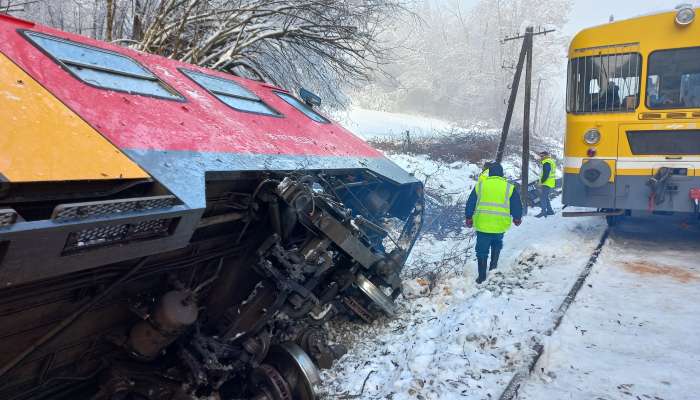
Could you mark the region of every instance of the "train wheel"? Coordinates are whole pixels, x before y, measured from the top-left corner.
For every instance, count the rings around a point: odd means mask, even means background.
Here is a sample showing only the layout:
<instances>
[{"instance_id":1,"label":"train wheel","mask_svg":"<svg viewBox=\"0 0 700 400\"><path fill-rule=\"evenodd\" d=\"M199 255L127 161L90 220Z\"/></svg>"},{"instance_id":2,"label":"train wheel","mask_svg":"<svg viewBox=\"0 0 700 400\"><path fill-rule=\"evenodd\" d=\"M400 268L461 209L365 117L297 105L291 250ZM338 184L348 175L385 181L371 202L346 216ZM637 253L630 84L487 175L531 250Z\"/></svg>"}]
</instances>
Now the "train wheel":
<instances>
[{"instance_id":1,"label":"train wheel","mask_svg":"<svg viewBox=\"0 0 700 400\"><path fill-rule=\"evenodd\" d=\"M251 382L257 389L256 394L254 397L255 400L292 400L292 390L287 382L277 369L267 364L262 364L252 372Z\"/></svg>"},{"instance_id":2,"label":"train wheel","mask_svg":"<svg viewBox=\"0 0 700 400\"><path fill-rule=\"evenodd\" d=\"M320 383L320 375L319 371L309 356L305 353L301 347L294 343L290 342L286 342L276 346L272 346L265 361L268 364L281 374L281 376L290 389L293 400L317 400L318 391L318 387Z\"/></svg>"}]
</instances>

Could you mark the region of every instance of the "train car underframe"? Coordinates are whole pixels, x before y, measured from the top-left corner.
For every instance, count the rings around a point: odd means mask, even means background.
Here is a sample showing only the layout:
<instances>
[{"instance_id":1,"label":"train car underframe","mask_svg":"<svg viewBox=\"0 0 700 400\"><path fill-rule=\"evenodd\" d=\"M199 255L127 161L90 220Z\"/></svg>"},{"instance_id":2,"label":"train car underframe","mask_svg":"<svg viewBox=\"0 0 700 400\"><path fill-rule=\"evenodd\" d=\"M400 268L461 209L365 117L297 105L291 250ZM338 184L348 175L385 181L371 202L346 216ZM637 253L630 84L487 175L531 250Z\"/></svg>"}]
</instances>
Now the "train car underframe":
<instances>
[{"instance_id":1,"label":"train car underframe","mask_svg":"<svg viewBox=\"0 0 700 400\"><path fill-rule=\"evenodd\" d=\"M399 185L368 170L339 171L243 172L206 180L206 210L191 210L153 181L139 181L111 188L66 185L62 195L54 184L51 194L38 185L5 186L0 202L0 353L0 399L36 399L155 400L201 398L273 400L315 398L320 377L316 366L329 367L344 349L327 344L324 323L339 316L369 322L381 314L394 315L394 300L401 290L399 273L420 229L423 205L421 183Z\"/></svg>"},{"instance_id":2,"label":"train car underframe","mask_svg":"<svg viewBox=\"0 0 700 400\"><path fill-rule=\"evenodd\" d=\"M570 206L597 208L596 212L569 212L564 216L589 216L598 215L607 217L609 223L614 223L621 217L630 215L634 212L651 213L665 215L677 213L691 213L698 216L700 209L700 177L688 176L688 168L660 167L654 176L633 176L617 175L611 183L609 169L602 163L591 163L578 174L566 173L563 180L564 190L563 204Z\"/></svg>"}]
</instances>

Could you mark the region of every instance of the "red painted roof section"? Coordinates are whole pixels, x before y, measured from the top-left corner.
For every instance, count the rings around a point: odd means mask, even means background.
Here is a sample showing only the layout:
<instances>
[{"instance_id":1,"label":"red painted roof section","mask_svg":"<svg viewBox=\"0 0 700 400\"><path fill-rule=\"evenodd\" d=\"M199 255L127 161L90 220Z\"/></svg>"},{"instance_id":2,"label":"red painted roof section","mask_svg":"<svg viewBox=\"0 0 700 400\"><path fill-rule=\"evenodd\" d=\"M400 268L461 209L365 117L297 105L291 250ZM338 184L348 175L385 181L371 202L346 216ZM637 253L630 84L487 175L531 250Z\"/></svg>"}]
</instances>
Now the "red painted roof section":
<instances>
[{"instance_id":1,"label":"red painted roof section","mask_svg":"<svg viewBox=\"0 0 700 400\"><path fill-rule=\"evenodd\" d=\"M270 85L136 51L36 24L31 28L28 22L0 15L0 50L119 148L205 152L335 156L381 157L381 153L336 123L322 124L313 121L274 94ZM130 57L140 63L186 98L186 103L118 92L92 87L73 77L19 33L20 29L27 29L117 52ZM270 106L285 116L280 118L241 112L228 107L180 72L177 68L186 68L233 80L251 90Z\"/></svg>"}]
</instances>

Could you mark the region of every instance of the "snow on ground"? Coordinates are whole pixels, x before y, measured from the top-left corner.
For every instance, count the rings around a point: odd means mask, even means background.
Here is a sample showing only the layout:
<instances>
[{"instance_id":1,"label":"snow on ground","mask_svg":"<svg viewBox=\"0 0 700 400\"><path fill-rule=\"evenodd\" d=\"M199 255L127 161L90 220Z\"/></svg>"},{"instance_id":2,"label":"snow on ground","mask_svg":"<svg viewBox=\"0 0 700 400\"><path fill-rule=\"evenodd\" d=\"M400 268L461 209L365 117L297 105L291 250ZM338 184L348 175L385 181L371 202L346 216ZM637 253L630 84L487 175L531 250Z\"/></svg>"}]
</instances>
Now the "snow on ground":
<instances>
[{"instance_id":1,"label":"snow on ground","mask_svg":"<svg viewBox=\"0 0 700 400\"><path fill-rule=\"evenodd\" d=\"M680 218L657 217L635 218L623 223L613 231L611 242L604 250L590 277L553 337L547 342L543 356L536 367L537 374L528 381L521 393L520 399L639 399L689 400L700 398L700 341L697 336L700 331L700 270L697 245L700 240L700 228Z\"/></svg>"},{"instance_id":2,"label":"snow on ground","mask_svg":"<svg viewBox=\"0 0 700 400\"><path fill-rule=\"evenodd\" d=\"M457 162L449 164L433 160L424 155L413 156L404 154L398 154L394 155L388 155L390 159L402 168L412 174L423 182L429 188L441 189L448 195L458 196L465 193L472 186L475 179L482 170L479 165L463 162Z\"/></svg>"},{"instance_id":3,"label":"snow on ground","mask_svg":"<svg viewBox=\"0 0 700 400\"><path fill-rule=\"evenodd\" d=\"M415 246L405 270L406 279L403 299L399 297L400 316L394 320L381 320L360 330L355 323L339 323L331 327L336 341L349 346L350 350L332 369L323 372L326 398L346 398L359 395L364 383L364 392L357 398L376 399L406 399L497 398L515 371L528 361L533 347L553 324L555 309L559 306L605 228L599 220L567 220L556 217L543 220L526 218L522 226L511 230L506 236L506 244L498 270L491 274L488 282L480 287L475 284L476 268L472 252L473 237L466 229L460 234L440 240L425 234ZM440 187L454 196L465 196L474 184L473 177L480 171L476 165L465 163L441 165L421 156L391 155L393 160L422 179L428 174L428 186Z\"/></svg>"},{"instance_id":4,"label":"snow on ground","mask_svg":"<svg viewBox=\"0 0 700 400\"><path fill-rule=\"evenodd\" d=\"M523 225L508 231L499 268L483 286L474 284L476 269L472 251L473 238L466 230L442 240L425 234L418 242L405 268L404 296L398 299L400 314L395 320L380 320L359 329L356 323L338 323L330 327L336 341L349 346L349 352L323 374L325 398L398 399L498 399L512 376L529 362L535 343L543 343L546 349L533 374L520 390L519 400L560 399L627 399L654 400L697 399L700 391L700 352L698 306L700 299L700 267L697 263L700 228L685 221L665 217L633 218L614 230L589 279L556 332L549 336L558 308L591 254L605 228L603 220L595 218L567 219L558 216L546 219L525 218ZM431 177L437 186L466 193L474 183L464 176L479 170L475 165L451 165ZM398 155L391 158L406 169L420 171L434 167L429 160ZM559 198L553 204L560 211Z\"/></svg>"},{"instance_id":5,"label":"snow on ground","mask_svg":"<svg viewBox=\"0 0 700 400\"><path fill-rule=\"evenodd\" d=\"M700 228L683 221L659 217L628 220L614 231L596 266L556 332L551 336L556 311L606 229L601 218L564 219L558 216L546 219L526 217L521 227L513 227L507 234L499 268L490 274L486 285L475 285L476 268L473 252L473 234L466 228L440 239L427 233L419 239L404 270L404 295L398 298L399 316L393 320L384 319L359 327L356 322L336 322L330 328L332 339L349 347L349 352L323 373L325 399L497 399L513 376L529 363L535 344L544 343L545 352L520 391L519 400L552 399L600 400L619 399L659 400L700 399L700 341L696 340L700 331L700 268L697 263ZM388 154L393 161L425 182L428 189L454 201L464 201L482 167L465 161L449 164L418 155ZM393 119L386 113L360 112L361 133L366 137L392 135L399 122L424 127L428 136L435 122L418 117ZM519 161L512 157L503 164L510 179L518 177ZM553 205L558 212L562 206L558 198Z\"/></svg>"},{"instance_id":6,"label":"snow on ground","mask_svg":"<svg viewBox=\"0 0 700 400\"><path fill-rule=\"evenodd\" d=\"M466 197L474 186L474 182L483 169L483 165L478 165L473 163L461 162L447 163L430 159L424 155L390 154L386 154L391 160L405 170L412 174L423 182L427 188L441 191L443 194L458 198ZM510 179L514 180L518 178L518 170L519 161L514 159L508 158L502 163L505 175Z\"/></svg>"},{"instance_id":7,"label":"snow on ground","mask_svg":"<svg viewBox=\"0 0 700 400\"><path fill-rule=\"evenodd\" d=\"M408 264L431 261L438 272L437 282L431 282L431 272L406 282L404 298L399 300L400 316L392 321L380 321L361 331L351 324L336 327L338 341L351 344L350 351L331 369L323 373L329 398L359 394L366 378L367 380L362 398L371 399L378 398L405 399L498 398L517 368L527 363L531 349L553 325L554 313L587 260L584 256L594 248L604 227L599 223L566 220L557 217L544 220L526 219L522 226L509 232L499 269L491 274L486 284L479 287L474 283L476 272L473 256L460 265L441 265L441 259L454 253L470 251L471 243L468 239L437 241L427 237L422 238L413 252Z\"/></svg>"},{"instance_id":8,"label":"snow on ground","mask_svg":"<svg viewBox=\"0 0 700 400\"><path fill-rule=\"evenodd\" d=\"M356 108L351 108L346 114L338 116L339 122L354 133L367 140L378 138L404 138L407 130L413 138L450 134L456 131L465 130L476 132L492 132L485 122L475 122L466 127L460 126L445 120L408 114L394 113Z\"/></svg>"}]
</instances>

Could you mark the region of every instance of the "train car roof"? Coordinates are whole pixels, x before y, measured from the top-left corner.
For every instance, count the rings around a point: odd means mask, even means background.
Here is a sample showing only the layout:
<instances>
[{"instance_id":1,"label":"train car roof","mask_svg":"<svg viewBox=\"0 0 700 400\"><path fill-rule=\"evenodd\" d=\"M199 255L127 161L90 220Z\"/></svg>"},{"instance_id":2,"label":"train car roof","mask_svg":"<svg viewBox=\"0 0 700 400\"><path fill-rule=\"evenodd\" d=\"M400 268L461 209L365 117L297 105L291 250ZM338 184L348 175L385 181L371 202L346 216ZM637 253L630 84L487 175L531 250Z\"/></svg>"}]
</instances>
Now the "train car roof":
<instances>
[{"instance_id":1,"label":"train car roof","mask_svg":"<svg viewBox=\"0 0 700 400\"><path fill-rule=\"evenodd\" d=\"M58 30L0 13L0 51L85 121L154 177L164 182L176 194L198 208L203 205L203 190L191 194L193 181L203 185L204 176L213 172L256 170L333 169L367 168L400 183L415 183L415 179L386 159L379 152L335 122L323 119L313 119L278 95L290 92L264 83L134 50ZM36 34L89 46L130 58L155 76L174 96L156 97L100 88L77 79L73 70L52 57L47 50L38 44ZM186 75L187 70L230 81L249 91L277 115L265 115L237 110L225 103L221 98Z\"/></svg>"},{"instance_id":2,"label":"train car roof","mask_svg":"<svg viewBox=\"0 0 700 400\"><path fill-rule=\"evenodd\" d=\"M315 122L274 94L284 89L213 70L65 32L4 15L0 20L0 50L75 111L121 148L171 150L220 151L280 154L347 155L379 156L378 152L337 124ZM114 52L135 60L176 91L183 98L179 101L144 96L91 87L76 79L40 49L29 42L22 32L37 32ZM185 75L182 69L196 71L233 81L253 92L272 108L280 113L280 117L251 114L230 108Z\"/></svg>"},{"instance_id":3,"label":"train car roof","mask_svg":"<svg viewBox=\"0 0 700 400\"><path fill-rule=\"evenodd\" d=\"M681 47L693 45L692 40L694 35L700 34L700 21L695 21L687 26L680 26L675 23L676 10L666 10L615 21L590 27L579 31L572 39L569 50L570 57L574 55L576 50L608 46L638 44L642 47L658 48L669 47ZM669 38L680 39L673 45L668 44ZM696 14L700 14L699 9L694 7Z\"/></svg>"}]
</instances>

